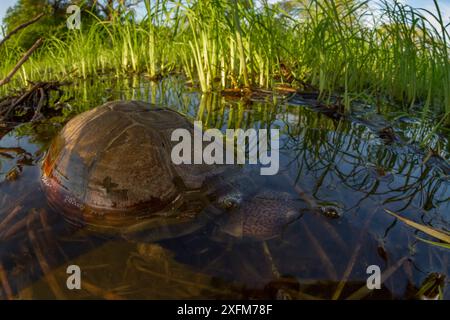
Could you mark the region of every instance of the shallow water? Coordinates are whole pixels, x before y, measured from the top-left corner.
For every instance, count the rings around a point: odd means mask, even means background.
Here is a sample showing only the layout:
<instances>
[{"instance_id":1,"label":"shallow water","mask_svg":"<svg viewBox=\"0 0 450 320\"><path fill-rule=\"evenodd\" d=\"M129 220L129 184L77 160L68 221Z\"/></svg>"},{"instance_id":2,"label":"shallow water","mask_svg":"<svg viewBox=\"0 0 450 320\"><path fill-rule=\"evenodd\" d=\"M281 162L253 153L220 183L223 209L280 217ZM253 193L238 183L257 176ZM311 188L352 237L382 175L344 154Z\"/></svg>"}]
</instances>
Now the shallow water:
<instances>
[{"instance_id":1,"label":"shallow water","mask_svg":"<svg viewBox=\"0 0 450 320\"><path fill-rule=\"evenodd\" d=\"M415 141L431 132L434 120L392 109L382 118L371 105L355 104L351 116L336 121L311 106L305 97L291 94L259 95L249 99L229 99L216 94L202 95L187 86L184 80L173 77L154 84L141 78L88 80L64 88L68 108L63 116L34 125L26 124L17 127L0 138L0 298L150 298L278 298L286 296L296 299L364 298L409 299L428 275L434 272L450 275L448 250L422 242L418 238L431 239L389 215L384 209L388 209L419 223L444 230L450 231L449 144L444 133L434 133L428 145L440 149L441 157L431 157ZM191 234L150 244L105 237L69 226L59 214L48 207L39 183L39 163L52 138L70 117L106 102L120 99L136 99L165 105L180 111L192 120L202 120L207 126L224 130L228 128L279 128L281 133L279 175L258 178L259 185L286 192L297 197L306 206L302 216L284 228L276 237L263 241L236 238L226 235L213 223ZM381 290L365 291L368 265L378 265L386 278ZM73 264L81 266L83 290L67 290L66 285L66 267ZM311 203L338 208L343 214L334 219L306 207ZM380 137L379 130L391 125L400 140L388 143ZM248 164L243 170L247 174L258 172L260 168ZM16 167L17 179L7 179L7 174ZM450 291L446 285L443 297L450 299Z\"/></svg>"}]
</instances>

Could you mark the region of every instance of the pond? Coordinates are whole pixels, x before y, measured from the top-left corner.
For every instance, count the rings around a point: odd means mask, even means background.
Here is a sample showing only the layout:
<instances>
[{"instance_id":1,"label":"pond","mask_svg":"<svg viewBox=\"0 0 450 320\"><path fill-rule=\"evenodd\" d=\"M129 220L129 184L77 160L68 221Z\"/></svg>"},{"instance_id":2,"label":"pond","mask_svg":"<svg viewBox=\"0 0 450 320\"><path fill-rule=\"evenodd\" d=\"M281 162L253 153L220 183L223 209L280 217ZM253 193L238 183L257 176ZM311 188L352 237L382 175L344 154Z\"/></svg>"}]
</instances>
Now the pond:
<instances>
[{"instance_id":1,"label":"pond","mask_svg":"<svg viewBox=\"0 0 450 320\"><path fill-rule=\"evenodd\" d=\"M260 299L413 299L419 288L434 274L449 276L450 250L424 242L420 239L434 240L387 213L385 208L418 223L445 231L450 231L450 174L448 133L432 130L437 119L411 111L409 115L392 108L380 115L373 106L355 102L350 115L342 117L324 112L315 105L314 96L288 92L261 92L251 97L226 97L219 94L202 95L182 78L173 76L154 83L140 76L120 79L105 77L77 82L63 87L64 114L35 124L23 124L1 134L0 145L0 289L0 298L41 299L67 298L72 299L100 298L113 299L205 298ZM98 234L68 225L60 214L48 206L40 184L40 163L51 141L68 119L105 102L119 99L144 101L164 105L179 111L192 121L201 120L206 127L224 131L229 128L276 128L280 130L280 169L278 175L258 177L258 185L286 192L298 198L305 205L301 217L286 226L276 237L259 241L220 234L214 221L193 233L156 242L130 241ZM82 271L82 290L67 290L67 268L76 264ZM368 266L380 267L383 282L380 290L367 290ZM333 208L340 214L336 217L313 209L314 205ZM430 152L417 142L429 136L428 146L439 150L439 155ZM241 171L250 176L260 169L255 165L243 165ZM382 132L388 126L395 132L395 140ZM444 299L450 299L450 290L444 286Z\"/></svg>"}]
</instances>

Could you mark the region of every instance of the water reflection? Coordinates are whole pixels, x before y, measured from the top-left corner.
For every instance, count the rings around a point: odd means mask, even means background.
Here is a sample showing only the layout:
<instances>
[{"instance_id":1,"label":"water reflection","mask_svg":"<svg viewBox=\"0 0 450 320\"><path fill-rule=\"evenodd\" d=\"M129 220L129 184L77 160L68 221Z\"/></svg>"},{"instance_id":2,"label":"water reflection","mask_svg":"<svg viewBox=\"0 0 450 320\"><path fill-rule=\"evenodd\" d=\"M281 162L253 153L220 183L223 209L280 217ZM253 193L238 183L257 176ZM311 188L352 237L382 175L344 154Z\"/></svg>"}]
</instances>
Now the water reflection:
<instances>
[{"instance_id":1,"label":"water reflection","mask_svg":"<svg viewBox=\"0 0 450 320\"><path fill-rule=\"evenodd\" d=\"M23 298L278 298L308 299L353 298L410 298L431 272L449 275L449 251L419 241L415 236L426 237L385 213L384 209L389 209L417 222L444 230L450 230L448 143L440 134L433 132L428 120L396 114L395 110L386 117L376 116L370 106L358 106L350 118L332 119L293 95L262 93L252 98L230 99L219 94L200 95L195 89L187 87L184 79L175 77L152 83L139 78L117 79L93 79L67 86L61 100L66 106L63 115L32 125L21 125L3 136L0 141L0 258L0 298L16 297ZM281 132L280 174L272 177L259 177L257 166L244 166L242 173L257 180L258 185L285 192L299 200L303 215L282 229L278 237L261 241L251 241L224 235L215 223L181 238L168 239L157 243L140 243L102 237L69 227L61 217L48 208L38 182L40 161L51 139L70 117L105 102L119 99L132 99L164 104L185 114L192 120L202 120L205 127L223 130L230 128L279 128ZM367 265L380 265L386 279L382 290L368 293L365 286ZM65 289L66 274L65 269L69 264L78 264L83 270L83 291L69 291ZM387 144L379 134L379 129L390 125L402 140ZM414 137L431 135L429 146L440 151L438 157L413 143ZM8 174L15 168L19 169L15 179L8 179ZM446 288L444 297L450 299L450 293Z\"/></svg>"}]
</instances>

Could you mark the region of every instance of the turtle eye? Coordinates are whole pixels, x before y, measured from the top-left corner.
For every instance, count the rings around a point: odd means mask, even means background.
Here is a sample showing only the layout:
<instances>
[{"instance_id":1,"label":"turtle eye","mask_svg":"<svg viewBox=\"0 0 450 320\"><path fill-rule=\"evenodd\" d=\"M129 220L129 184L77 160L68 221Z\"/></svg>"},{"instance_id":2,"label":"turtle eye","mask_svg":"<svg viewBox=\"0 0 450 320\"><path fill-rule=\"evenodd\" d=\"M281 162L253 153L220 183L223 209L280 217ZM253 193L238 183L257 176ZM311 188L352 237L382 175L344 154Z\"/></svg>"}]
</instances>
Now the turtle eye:
<instances>
[{"instance_id":1,"label":"turtle eye","mask_svg":"<svg viewBox=\"0 0 450 320\"><path fill-rule=\"evenodd\" d=\"M234 192L227 194L218 198L217 201L221 208L229 210L230 209L232 209L237 208L242 202L242 194L238 192Z\"/></svg>"}]
</instances>

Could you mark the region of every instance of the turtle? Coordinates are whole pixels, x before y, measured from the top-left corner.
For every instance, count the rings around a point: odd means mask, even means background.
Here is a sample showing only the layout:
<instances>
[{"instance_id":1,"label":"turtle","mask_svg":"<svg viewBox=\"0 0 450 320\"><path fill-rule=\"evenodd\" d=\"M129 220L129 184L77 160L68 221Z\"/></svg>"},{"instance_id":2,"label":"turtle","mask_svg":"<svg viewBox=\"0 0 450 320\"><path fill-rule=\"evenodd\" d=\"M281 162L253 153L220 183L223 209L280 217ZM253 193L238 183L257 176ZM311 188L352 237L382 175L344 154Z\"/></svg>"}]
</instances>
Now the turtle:
<instances>
[{"instance_id":1,"label":"turtle","mask_svg":"<svg viewBox=\"0 0 450 320\"><path fill-rule=\"evenodd\" d=\"M301 213L295 200L276 190L260 190L252 193L247 199L236 186L247 183L229 183L229 177L242 177L238 168L231 165L183 164L175 165L171 160L172 149L176 142L172 141L171 136L174 129L186 129L192 134L195 128L185 116L169 108L138 101L113 101L79 114L69 121L52 142L42 162L41 184L49 204L72 224L97 231L116 234L131 240L136 234L150 242L185 235L197 230L210 221L227 221L220 224L225 230L234 230L229 233L264 239L270 238L281 231L283 226L293 222ZM215 219L220 214L226 215L229 219ZM237 232L239 222L243 229Z\"/></svg>"}]
</instances>

